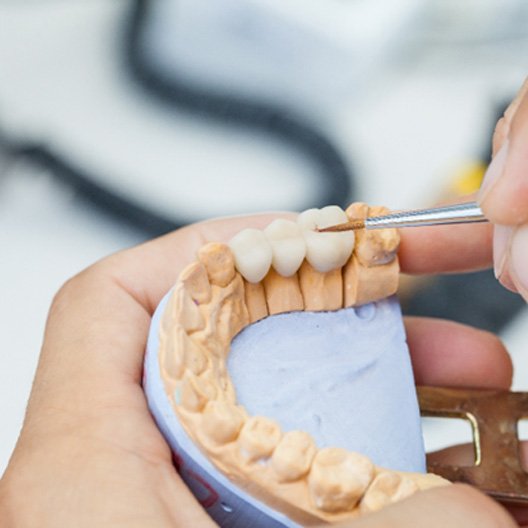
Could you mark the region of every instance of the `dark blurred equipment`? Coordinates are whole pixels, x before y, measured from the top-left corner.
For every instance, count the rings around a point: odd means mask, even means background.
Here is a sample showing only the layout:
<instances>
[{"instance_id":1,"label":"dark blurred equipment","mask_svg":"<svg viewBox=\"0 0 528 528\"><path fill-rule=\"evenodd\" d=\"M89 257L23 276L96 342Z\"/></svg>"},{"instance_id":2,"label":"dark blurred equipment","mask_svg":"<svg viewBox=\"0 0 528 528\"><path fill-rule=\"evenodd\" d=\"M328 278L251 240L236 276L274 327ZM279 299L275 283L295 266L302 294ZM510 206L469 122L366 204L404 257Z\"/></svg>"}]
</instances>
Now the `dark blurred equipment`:
<instances>
[{"instance_id":1,"label":"dark blurred equipment","mask_svg":"<svg viewBox=\"0 0 528 528\"><path fill-rule=\"evenodd\" d=\"M184 75L178 78L177 69L164 67L152 52L152 26L156 21L156 12L161 4L147 0L135 0L127 32L126 41L127 65L134 79L152 96L169 107L190 112L199 117L214 120L228 126L238 126L272 135L291 148L295 149L308 158L318 167L318 172L323 180L322 191L317 203L306 205L309 207L327 204L337 204L344 207L350 202L352 187L352 175L343 156L329 138L311 122L310 117L304 118L298 111L276 103L261 95L252 95L234 86L220 88L216 85L199 84L196 79L190 80ZM209 54L214 54L214 49L209 49Z\"/></svg>"},{"instance_id":2,"label":"dark blurred equipment","mask_svg":"<svg viewBox=\"0 0 528 528\"><path fill-rule=\"evenodd\" d=\"M497 333L503 329L525 305L521 296L510 292L500 285L495 278L492 269L473 273L440 276L433 278L425 285L413 293L410 298L402 300L402 309L406 315L416 315L454 320L466 324Z\"/></svg>"},{"instance_id":3,"label":"dark blurred equipment","mask_svg":"<svg viewBox=\"0 0 528 528\"><path fill-rule=\"evenodd\" d=\"M248 132L272 137L286 148L294 150L313 164L317 168L314 172L321 181L317 183L316 201L299 205L299 210L327 204L337 204L345 207L352 199L353 176L344 157L328 136L308 117L303 116L300 111L273 102L259 95L252 96L239 90L219 90L213 86L199 85L195 82L179 78L172 67L170 77L152 52L152 43L149 38L153 33L152 26L160 20L154 20L156 2L145 0L134 0L129 17L125 22L123 35L124 65L131 78L151 97L170 111L191 113L199 119L212 120L224 126L244 128ZM190 223L196 219L160 214L154 204L147 207L144 202L104 184L105 179L91 174L76 163L73 156L41 142L26 139L22 142L12 141L4 135L0 137L2 148L10 159L22 158L41 167L77 193L79 197L97 208L102 212L145 233L146 237L156 236ZM185 175L180 185L184 185L189 175ZM178 211L178 204L174 203L174 210ZM254 193L260 192L257 185ZM307 185L313 184L308 178Z\"/></svg>"}]
</instances>

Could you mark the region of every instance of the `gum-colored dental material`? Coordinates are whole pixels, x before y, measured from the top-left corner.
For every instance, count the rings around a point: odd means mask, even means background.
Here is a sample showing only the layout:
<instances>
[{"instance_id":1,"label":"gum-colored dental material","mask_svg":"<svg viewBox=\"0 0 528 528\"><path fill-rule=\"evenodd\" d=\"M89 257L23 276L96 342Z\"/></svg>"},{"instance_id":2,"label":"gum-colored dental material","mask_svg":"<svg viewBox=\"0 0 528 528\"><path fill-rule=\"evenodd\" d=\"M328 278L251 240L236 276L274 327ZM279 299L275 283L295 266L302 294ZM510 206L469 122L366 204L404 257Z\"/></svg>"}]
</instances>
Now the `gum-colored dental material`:
<instances>
[{"instance_id":1,"label":"gum-colored dental material","mask_svg":"<svg viewBox=\"0 0 528 528\"><path fill-rule=\"evenodd\" d=\"M253 283L245 281L245 301L248 311L249 318L251 323L258 321L269 315L263 283Z\"/></svg>"},{"instance_id":2,"label":"gum-colored dental material","mask_svg":"<svg viewBox=\"0 0 528 528\"><path fill-rule=\"evenodd\" d=\"M448 484L438 476L423 473L425 466L416 396L398 303L390 297L396 291L399 271L397 253L399 238L395 230L349 233L318 233L310 229L379 214L385 210L355 203L345 212L335 206L301 212L297 222L275 221L266 230L243 230L227 244L208 243L198 252L198 260L185 268L173 290L165 297L154 315L146 356L144 384L151 411L172 448L179 471L193 493L220 526L293 527L339 522L378 510L423 489Z\"/></svg>"},{"instance_id":3,"label":"gum-colored dental material","mask_svg":"<svg viewBox=\"0 0 528 528\"><path fill-rule=\"evenodd\" d=\"M227 286L235 276L235 263L233 254L227 245L215 242L204 245L198 252L198 259L205 267L211 284L216 286L223 287Z\"/></svg>"},{"instance_id":4,"label":"gum-colored dental material","mask_svg":"<svg viewBox=\"0 0 528 528\"><path fill-rule=\"evenodd\" d=\"M285 277L278 273L272 268L263 280L267 304L270 315L287 312L298 311L304 309L304 303L297 275Z\"/></svg>"},{"instance_id":5,"label":"gum-colored dental material","mask_svg":"<svg viewBox=\"0 0 528 528\"><path fill-rule=\"evenodd\" d=\"M318 311L335 310L340 309L343 305L343 280L340 268L324 273L318 271L306 261L302 265L299 271L299 279L301 291L305 302L305 310L312 311Z\"/></svg>"}]
</instances>

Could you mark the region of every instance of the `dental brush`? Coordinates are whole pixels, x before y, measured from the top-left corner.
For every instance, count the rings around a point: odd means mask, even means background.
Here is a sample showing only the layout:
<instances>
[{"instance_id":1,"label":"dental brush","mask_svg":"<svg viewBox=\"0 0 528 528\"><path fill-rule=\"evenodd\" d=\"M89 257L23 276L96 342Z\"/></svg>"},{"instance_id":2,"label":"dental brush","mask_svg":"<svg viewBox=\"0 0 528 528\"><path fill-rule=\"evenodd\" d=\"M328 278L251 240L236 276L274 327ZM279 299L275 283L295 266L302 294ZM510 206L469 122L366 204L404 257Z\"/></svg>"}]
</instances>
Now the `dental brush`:
<instances>
[{"instance_id":1,"label":"dental brush","mask_svg":"<svg viewBox=\"0 0 528 528\"><path fill-rule=\"evenodd\" d=\"M375 217L371 217L363 219L354 219L348 222L324 228L318 229L319 232L337 232L364 229L396 228L456 224L486 222L487 220L476 202L468 202L459 204L440 207L424 209L403 211Z\"/></svg>"}]
</instances>

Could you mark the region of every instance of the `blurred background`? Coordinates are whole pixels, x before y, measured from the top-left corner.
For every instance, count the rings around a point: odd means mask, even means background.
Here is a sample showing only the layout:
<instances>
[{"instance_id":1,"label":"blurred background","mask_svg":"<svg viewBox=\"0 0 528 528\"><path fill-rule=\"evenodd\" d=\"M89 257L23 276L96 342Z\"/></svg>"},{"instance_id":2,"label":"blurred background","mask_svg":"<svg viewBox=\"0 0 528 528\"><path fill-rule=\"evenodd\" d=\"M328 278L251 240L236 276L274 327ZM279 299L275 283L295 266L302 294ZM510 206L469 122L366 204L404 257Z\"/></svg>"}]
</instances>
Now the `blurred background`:
<instances>
[{"instance_id":1,"label":"blurred background","mask_svg":"<svg viewBox=\"0 0 528 528\"><path fill-rule=\"evenodd\" d=\"M0 351L0 474L16 442L38 357L48 307L55 292L69 277L106 255L193 221L215 216L278 209L297 210L334 203L345 206L355 199L398 208L419 207L477 190L490 156L490 138L496 121L528 73L528 3L520 0L115 0L0 0L0 325L3 344ZM528 312L520 300L497 286L490 272L404 282L402 302L405 312L447 317L501 333L517 365L514 389L528 389ZM426 443L429 450L470 438L469 427L451 420L425 422Z\"/></svg>"}]
</instances>

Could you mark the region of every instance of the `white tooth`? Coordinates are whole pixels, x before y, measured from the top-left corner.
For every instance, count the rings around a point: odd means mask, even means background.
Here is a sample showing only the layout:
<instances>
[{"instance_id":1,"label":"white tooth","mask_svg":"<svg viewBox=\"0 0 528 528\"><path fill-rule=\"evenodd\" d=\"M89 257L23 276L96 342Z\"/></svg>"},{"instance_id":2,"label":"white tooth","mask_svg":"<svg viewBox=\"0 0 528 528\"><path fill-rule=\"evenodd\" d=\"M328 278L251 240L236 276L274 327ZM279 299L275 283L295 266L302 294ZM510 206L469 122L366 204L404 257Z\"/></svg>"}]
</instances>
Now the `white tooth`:
<instances>
[{"instance_id":1,"label":"white tooth","mask_svg":"<svg viewBox=\"0 0 528 528\"><path fill-rule=\"evenodd\" d=\"M320 272L326 272L343 266L349 258L353 250L355 237L353 231L337 233L319 233L314 230L337 224L347 222L348 218L345 212L339 206L328 206L321 209L310 209L300 214L297 221L303 232L303 235L306 242L306 257L308 261L314 268Z\"/></svg>"},{"instance_id":2,"label":"white tooth","mask_svg":"<svg viewBox=\"0 0 528 528\"><path fill-rule=\"evenodd\" d=\"M341 223L347 222L348 218L344 210L343 210L338 206L326 206L320 210L318 227L322 228Z\"/></svg>"},{"instance_id":3,"label":"white tooth","mask_svg":"<svg viewBox=\"0 0 528 528\"><path fill-rule=\"evenodd\" d=\"M244 229L232 238L228 244L234 255L236 267L243 277L248 281L254 283L260 282L265 276L269 270L272 260L272 248L266 237L262 231L255 229Z\"/></svg>"},{"instance_id":4,"label":"white tooth","mask_svg":"<svg viewBox=\"0 0 528 528\"><path fill-rule=\"evenodd\" d=\"M272 248L273 255L272 264L276 271L282 276L287 277L292 276L300 267L306 255L306 244L303 237L301 229L298 224L292 221L281 219L277 219L267 226L264 232Z\"/></svg>"},{"instance_id":5,"label":"white tooth","mask_svg":"<svg viewBox=\"0 0 528 528\"><path fill-rule=\"evenodd\" d=\"M297 222L303 231L306 230L311 230L316 229L320 218L320 210L316 208L305 210L305 211L299 214L297 218Z\"/></svg>"}]
</instances>

